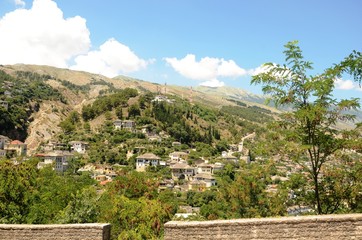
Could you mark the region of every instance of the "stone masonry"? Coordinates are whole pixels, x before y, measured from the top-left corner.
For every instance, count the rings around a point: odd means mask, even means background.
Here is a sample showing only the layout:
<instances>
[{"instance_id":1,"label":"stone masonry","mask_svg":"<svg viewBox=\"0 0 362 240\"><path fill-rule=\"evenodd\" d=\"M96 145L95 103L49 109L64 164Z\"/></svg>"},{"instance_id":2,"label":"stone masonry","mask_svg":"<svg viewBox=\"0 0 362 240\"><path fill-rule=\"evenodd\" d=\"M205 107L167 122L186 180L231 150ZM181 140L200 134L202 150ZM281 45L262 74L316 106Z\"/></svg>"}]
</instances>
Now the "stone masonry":
<instances>
[{"instance_id":1,"label":"stone masonry","mask_svg":"<svg viewBox=\"0 0 362 240\"><path fill-rule=\"evenodd\" d=\"M0 224L0 240L110 240L110 224L103 224L93 223L91 224L70 224L48 225L5 224Z\"/></svg>"},{"instance_id":2,"label":"stone masonry","mask_svg":"<svg viewBox=\"0 0 362 240\"><path fill-rule=\"evenodd\" d=\"M302 240L310 239L329 240L339 240L362 239L362 214L349 214L347 215L328 215L312 216L290 217L271 218L249 219L222 220L212 221L172 221L165 224L165 240L184 239L214 239L263 240L295 239Z\"/></svg>"}]
</instances>

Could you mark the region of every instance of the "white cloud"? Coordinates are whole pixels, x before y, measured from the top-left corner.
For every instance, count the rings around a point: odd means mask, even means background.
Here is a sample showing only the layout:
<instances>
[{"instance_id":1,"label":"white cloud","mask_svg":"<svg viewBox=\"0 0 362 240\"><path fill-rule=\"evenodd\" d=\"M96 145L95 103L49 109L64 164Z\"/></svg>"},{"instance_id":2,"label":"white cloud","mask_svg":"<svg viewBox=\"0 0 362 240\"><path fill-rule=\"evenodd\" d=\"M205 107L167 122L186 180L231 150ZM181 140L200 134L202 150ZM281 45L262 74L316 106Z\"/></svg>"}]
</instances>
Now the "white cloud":
<instances>
[{"instance_id":1,"label":"white cloud","mask_svg":"<svg viewBox=\"0 0 362 240\"><path fill-rule=\"evenodd\" d=\"M63 13L54 1L50 0L34 0L31 9L17 9L12 12L7 13L4 17L0 19L0 64L12 64L21 63L30 64L49 65L59 67L67 67L67 61L77 55L88 51L90 44L89 32L86 26L86 20L80 16L64 19ZM23 1L16 1L20 4Z\"/></svg>"},{"instance_id":2,"label":"white cloud","mask_svg":"<svg viewBox=\"0 0 362 240\"><path fill-rule=\"evenodd\" d=\"M14 2L16 6L25 7L26 3L22 0L14 0Z\"/></svg>"},{"instance_id":3,"label":"white cloud","mask_svg":"<svg viewBox=\"0 0 362 240\"><path fill-rule=\"evenodd\" d=\"M128 47L124 45L113 38L108 40L100 46L99 50L91 51L84 55L77 56L74 61L75 61L75 65L69 68L76 70L81 70L96 73L102 74L109 77L113 77L118 75L122 72L127 73L137 71L146 67L148 64L153 62L155 60L149 60L147 61L140 58Z\"/></svg>"},{"instance_id":4,"label":"white cloud","mask_svg":"<svg viewBox=\"0 0 362 240\"><path fill-rule=\"evenodd\" d=\"M336 79L335 82L335 86L337 89L344 90L357 90L362 91L362 88L355 82L351 80Z\"/></svg>"},{"instance_id":5,"label":"white cloud","mask_svg":"<svg viewBox=\"0 0 362 240\"><path fill-rule=\"evenodd\" d=\"M200 85L203 86L215 88L224 86L225 85L224 82L222 82L216 79L211 79L213 80L206 81L201 83Z\"/></svg>"},{"instance_id":6,"label":"white cloud","mask_svg":"<svg viewBox=\"0 0 362 240\"><path fill-rule=\"evenodd\" d=\"M221 59L221 62L217 70L218 76L230 77L234 77L243 76L247 74L247 72L246 70L241 68L232 60L227 61L223 59Z\"/></svg>"},{"instance_id":7,"label":"white cloud","mask_svg":"<svg viewBox=\"0 0 362 240\"><path fill-rule=\"evenodd\" d=\"M257 75L259 74L268 72L268 71L270 67L264 66L266 65L262 65L258 67L253 69L248 70L248 74L252 76Z\"/></svg>"},{"instance_id":8,"label":"white cloud","mask_svg":"<svg viewBox=\"0 0 362 240\"><path fill-rule=\"evenodd\" d=\"M176 72L185 77L190 79L204 81L200 85L216 87L222 86L225 84L216 78L220 77L238 77L243 76L248 74L247 71L241 68L232 60L226 60L218 58L203 57L200 61L196 61L196 57L192 54L187 54L184 58L180 59L174 58L163 58Z\"/></svg>"},{"instance_id":9,"label":"white cloud","mask_svg":"<svg viewBox=\"0 0 362 240\"><path fill-rule=\"evenodd\" d=\"M0 20L0 64L15 64L19 63L45 65L68 68L70 61L74 60L75 64L71 68L73 69L94 72L112 77L118 75L120 71L126 73L139 70L146 67L146 65L155 61L153 59L146 61L138 57L132 52L130 48L113 39L109 39L99 47L99 50L89 51L91 44L89 31L84 18L77 16L65 19L62 11L53 0L34 0L31 9L20 8L6 14ZM13 0L16 5L24 7L26 3L22 0Z\"/></svg>"}]
</instances>

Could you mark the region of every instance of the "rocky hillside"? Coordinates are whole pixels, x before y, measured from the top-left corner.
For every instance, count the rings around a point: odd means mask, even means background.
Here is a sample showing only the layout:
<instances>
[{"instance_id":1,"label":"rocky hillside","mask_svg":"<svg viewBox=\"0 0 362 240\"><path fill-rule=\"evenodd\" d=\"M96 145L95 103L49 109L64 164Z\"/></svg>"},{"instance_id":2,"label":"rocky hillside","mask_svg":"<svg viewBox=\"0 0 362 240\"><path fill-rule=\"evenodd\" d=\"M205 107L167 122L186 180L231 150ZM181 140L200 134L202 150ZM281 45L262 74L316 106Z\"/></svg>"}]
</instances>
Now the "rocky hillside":
<instances>
[{"instance_id":1,"label":"rocky hillside","mask_svg":"<svg viewBox=\"0 0 362 240\"><path fill-rule=\"evenodd\" d=\"M150 92L156 94L165 94L189 101L193 104L199 104L219 110L222 109L226 113L236 115L240 115L234 107L240 107L253 110L242 117L251 116L255 116L262 112L273 115L279 111L263 104L265 100L264 97L250 93L241 89L226 87L217 88L197 87L193 89L187 87L162 85L124 76L119 76L115 78L108 78L101 75L46 66L30 65L14 65L0 66L0 70L22 83L21 88L25 89L36 81L40 86L33 86L33 91L37 87L43 89L41 84L45 84L53 89L55 93L48 93L34 97L31 101L23 106L25 114L30 115L23 119L23 127L27 134L19 135L12 135L13 138L19 138L28 144L30 153L38 147L40 142L45 142L61 131L59 125L68 115L71 111L82 112L83 107L92 103L100 96L106 95L118 89L131 88L135 88L141 93ZM5 82L0 88L2 94L0 100L16 102L15 89L11 83L8 87ZM105 117L102 114L90 122L91 128L96 128L104 121ZM220 124L221 132L225 132L226 136L231 134L230 129L225 131ZM21 95L21 89L16 91ZM224 128L231 128L228 124ZM246 119L250 122L254 119ZM6 133L6 131L2 131L0 134ZM344 124L341 127L349 126ZM9 95L5 95L6 91Z\"/></svg>"}]
</instances>

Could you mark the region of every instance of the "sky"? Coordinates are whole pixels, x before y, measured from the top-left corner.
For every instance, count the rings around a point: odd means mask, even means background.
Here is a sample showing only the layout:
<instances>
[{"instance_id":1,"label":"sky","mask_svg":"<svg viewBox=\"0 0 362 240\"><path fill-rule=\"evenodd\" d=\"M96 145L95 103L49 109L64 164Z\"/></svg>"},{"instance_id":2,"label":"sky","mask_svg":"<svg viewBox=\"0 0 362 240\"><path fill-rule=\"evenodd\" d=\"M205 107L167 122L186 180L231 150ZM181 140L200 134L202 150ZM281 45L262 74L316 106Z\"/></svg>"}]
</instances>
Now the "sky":
<instances>
[{"instance_id":1,"label":"sky","mask_svg":"<svg viewBox=\"0 0 362 240\"><path fill-rule=\"evenodd\" d=\"M353 50L362 51L362 1L358 0L223 0L57 0L0 0L0 64L38 64L91 72L111 77L124 75L162 84L185 86L196 86L201 85L213 87L227 86L240 88L257 94L261 94L261 86L250 85L251 76L258 72L265 62L284 63L283 46L289 41L298 40L305 59L313 62L314 69L309 74L317 74L348 56ZM336 80L334 94L336 98L362 97L362 88L348 76Z\"/></svg>"}]
</instances>

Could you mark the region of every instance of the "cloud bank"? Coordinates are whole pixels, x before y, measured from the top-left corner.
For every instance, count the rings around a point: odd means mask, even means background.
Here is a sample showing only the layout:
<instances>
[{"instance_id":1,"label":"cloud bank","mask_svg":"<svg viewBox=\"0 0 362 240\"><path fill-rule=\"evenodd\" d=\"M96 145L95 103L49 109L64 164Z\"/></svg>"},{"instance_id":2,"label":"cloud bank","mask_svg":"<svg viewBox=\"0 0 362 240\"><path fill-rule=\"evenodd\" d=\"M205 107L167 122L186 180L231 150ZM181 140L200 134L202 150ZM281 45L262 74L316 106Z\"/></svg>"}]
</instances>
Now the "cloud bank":
<instances>
[{"instance_id":1,"label":"cloud bank","mask_svg":"<svg viewBox=\"0 0 362 240\"><path fill-rule=\"evenodd\" d=\"M86 26L86 20L78 16L66 19L64 19L62 11L58 8L56 3L50 0L34 0L32 7L29 9L17 9L12 12L6 14L0 21L0 64L14 64L19 63L30 64L49 65L59 67L67 67L67 61L76 55L86 52L90 46L89 32Z\"/></svg>"},{"instance_id":2,"label":"cloud bank","mask_svg":"<svg viewBox=\"0 0 362 240\"><path fill-rule=\"evenodd\" d=\"M73 59L75 63L71 68L74 69L87 71L113 77L123 72L127 73L139 70L146 67L151 61L147 61L140 58L128 47L112 38L108 40L100 46L98 50L90 51L91 44L90 33L86 25L86 19L79 16L68 18L64 18L62 11L53 0L34 0L31 9L19 8L3 16L0 20L0 64L15 64L19 63L28 64L47 65L65 68L69 68L70 63ZM14 0L15 5L21 7L25 7L25 2L22 0Z\"/></svg>"},{"instance_id":3,"label":"cloud bank","mask_svg":"<svg viewBox=\"0 0 362 240\"><path fill-rule=\"evenodd\" d=\"M359 85L359 84L351 80L336 79L335 81L335 85L336 89L345 90L355 90L362 91L362 89Z\"/></svg>"},{"instance_id":4,"label":"cloud bank","mask_svg":"<svg viewBox=\"0 0 362 240\"><path fill-rule=\"evenodd\" d=\"M99 73L107 76L112 77L119 75L119 71L120 72L128 73L137 71L146 67L152 60L147 61L140 58L128 47L124 45L116 40L112 38L110 39L100 46L99 50L91 51L84 55L77 56L75 59L76 64L70 67L71 69L76 70L82 70L95 73Z\"/></svg>"},{"instance_id":5,"label":"cloud bank","mask_svg":"<svg viewBox=\"0 0 362 240\"><path fill-rule=\"evenodd\" d=\"M246 70L240 67L232 60L226 60L222 58L217 58L205 57L198 61L196 60L196 56L193 54L187 54L184 58L180 59L174 58L163 58L176 72L185 77L190 79L202 81L201 85L211 87L219 87L224 86L224 82L220 81L219 78L228 77L234 78L244 76L248 74Z\"/></svg>"}]
</instances>

